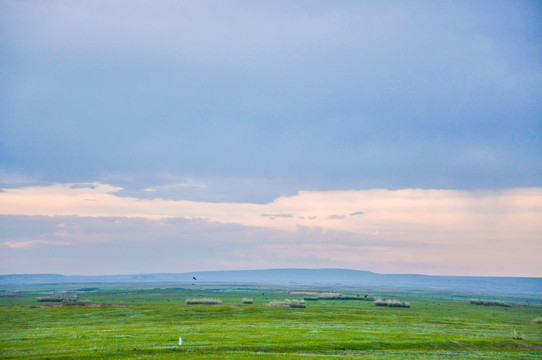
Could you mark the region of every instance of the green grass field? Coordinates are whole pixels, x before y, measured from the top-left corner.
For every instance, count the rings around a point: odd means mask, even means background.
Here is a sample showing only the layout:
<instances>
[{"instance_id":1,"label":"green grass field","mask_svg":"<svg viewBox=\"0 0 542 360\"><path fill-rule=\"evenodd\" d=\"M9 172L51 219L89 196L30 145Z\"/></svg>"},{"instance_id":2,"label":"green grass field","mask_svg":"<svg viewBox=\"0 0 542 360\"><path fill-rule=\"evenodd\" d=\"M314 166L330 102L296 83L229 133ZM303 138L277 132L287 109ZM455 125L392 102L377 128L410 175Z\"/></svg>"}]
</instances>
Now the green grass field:
<instances>
[{"instance_id":1,"label":"green grass field","mask_svg":"<svg viewBox=\"0 0 542 360\"><path fill-rule=\"evenodd\" d=\"M306 308L267 307L272 300L303 299L303 294L287 294L289 289L216 287L212 289L167 289L162 283L161 288L138 288L134 285L95 285L99 290L78 293L80 300L96 304L114 304L118 306L93 307L74 305L50 307L35 300L43 294L44 288L27 289L17 293L6 291L0 297L0 359L170 359L174 358L197 359L491 359L542 359L542 324L532 321L542 315L542 308L517 305L510 307L482 306L469 304L468 300L433 299L429 293L390 292L387 298L410 302L411 308L376 307L372 301L324 300L306 302ZM222 299L223 305L187 305L187 298ZM253 304L242 304L242 298L253 298ZM184 341L183 345L177 345L180 335Z\"/></svg>"}]
</instances>

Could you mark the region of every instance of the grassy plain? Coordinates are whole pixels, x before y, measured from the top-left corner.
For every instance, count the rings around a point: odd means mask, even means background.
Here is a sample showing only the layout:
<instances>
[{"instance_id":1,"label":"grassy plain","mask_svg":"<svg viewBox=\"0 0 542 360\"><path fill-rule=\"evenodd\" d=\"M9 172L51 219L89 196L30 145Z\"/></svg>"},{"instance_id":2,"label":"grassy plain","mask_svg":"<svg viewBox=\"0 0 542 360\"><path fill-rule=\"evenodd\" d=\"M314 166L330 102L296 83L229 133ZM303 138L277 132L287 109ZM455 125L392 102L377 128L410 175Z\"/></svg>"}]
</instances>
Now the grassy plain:
<instances>
[{"instance_id":1,"label":"grassy plain","mask_svg":"<svg viewBox=\"0 0 542 360\"><path fill-rule=\"evenodd\" d=\"M519 305L508 307L470 305L468 300L453 300L446 296L436 299L429 293L387 292L387 298L410 302L411 308L376 307L372 301L338 300L321 300L308 302L306 308L267 307L272 300L301 299L307 295L287 293L290 289L219 286L205 289L196 287L174 288L162 284L155 288L143 288L136 285L96 285L97 290L78 293L79 299L95 304L115 304L120 306L95 307L71 305L55 307L34 307L45 304L36 301L48 288L21 288L16 292L5 291L0 298L0 358L5 359L233 359L509 359L542 359L542 324L532 321L542 315L542 307ZM199 297L222 299L222 305L188 305L186 299ZM72 290L82 286L64 286L55 289ZM253 304L243 304L243 298L253 298ZM351 295L367 293L336 290ZM177 345L180 335L184 340L183 345Z\"/></svg>"}]
</instances>

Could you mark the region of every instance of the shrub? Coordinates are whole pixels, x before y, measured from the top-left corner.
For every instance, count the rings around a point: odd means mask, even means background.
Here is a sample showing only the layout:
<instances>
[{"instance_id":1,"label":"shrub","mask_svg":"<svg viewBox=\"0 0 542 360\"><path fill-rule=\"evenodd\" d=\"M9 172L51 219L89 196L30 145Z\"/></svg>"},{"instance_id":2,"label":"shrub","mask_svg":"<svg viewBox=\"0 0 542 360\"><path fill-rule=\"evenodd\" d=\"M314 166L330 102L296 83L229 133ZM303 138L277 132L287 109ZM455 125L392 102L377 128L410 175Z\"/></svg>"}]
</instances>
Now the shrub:
<instances>
[{"instance_id":1,"label":"shrub","mask_svg":"<svg viewBox=\"0 0 542 360\"><path fill-rule=\"evenodd\" d=\"M62 299L58 297L39 297L35 300L37 300L37 302L62 302Z\"/></svg>"},{"instance_id":2,"label":"shrub","mask_svg":"<svg viewBox=\"0 0 542 360\"><path fill-rule=\"evenodd\" d=\"M243 298L242 301L243 304L253 304L253 299L251 298Z\"/></svg>"},{"instance_id":3,"label":"shrub","mask_svg":"<svg viewBox=\"0 0 542 360\"><path fill-rule=\"evenodd\" d=\"M327 295L319 296L318 299L325 300L347 300L366 301L374 301L374 298L371 296L367 296L367 297L359 295L351 295L340 294L336 295Z\"/></svg>"},{"instance_id":4,"label":"shrub","mask_svg":"<svg viewBox=\"0 0 542 360\"><path fill-rule=\"evenodd\" d=\"M186 300L187 305L219 305L223 303L221 299L213 298L190 298Z\"/></svg>"},{"instance_id":5,"label":"shrub","mask_svg":"<svg viewBox=\"0 0 542 360\"><path fill-rule=\"evenodd\" d=\"M304 300L295 300L287 299L283 301L274 300L276 301L271 301L268 305L268 306L273 307L294 308L306 308L306 305Z\"/></svg>"},{"instance_id":6,"label":"shrub","mask_svg":"<svg viewBox=\"0 0 542 360\"><path fill-rule=\"evenodd\" d=\"M512 338L515 340L524 340L525 338L524 334L516 330L515 329L512 333Z\"/></svg>"},{"instance_id":7,"label":"shrub","mask_svg":"<svg viewBox=\"0 0 542 360\"><path fill-rule=\"evenodd\" d=\"M375 307L376 306L393 307L410 308L410 304L407 302L403 302L396 300L384 299L378 298L374 300Z\"/></svg>"},{"instance_id":8,"label":"shrub","mask_svg":"<svg viewBox=\"0 0 542 360\"><path fill-rule=\"evenodd\" d=\"M37 302L49 302L66 303L68 304L75 303L79 302L79 299L77 295L65 295L61 296L52 296L40 297L36 298Z\"/></svg>"},{"instance_id":9,"label":"shrub","mask_svg":"<svg viewBox=\"0 0 542 360\"><path fill-rule=\"evenodd\" d=\"M507 307L511 307L511 304L505 303L504 301L496 300L487 300L475 299L471 299L470 302L471 304L489 306L494 306Z\"/></svg>"},{"instance_id":10,"label":"shrub","mask_svg":"<svg viewBox=\"0 0 542 360\"><path fill-rule=\"evenodd\" d=\"M333 296L337 296L341 294L336 292L315 291L290 291L289 294L304 295L312 295L320 297Z\"/></svg>"},{"instance_id":11,"label":"shrub","mask_svg":"<svg viewBox=\"0 0 542 360\"><path fill-rule=\"evenodd\" d=\"M389 302L388 307L395 307L410 308L410 304L407 302L401 302L397 300L391 300L393 301Z\"/></svg>"}]
</instances>

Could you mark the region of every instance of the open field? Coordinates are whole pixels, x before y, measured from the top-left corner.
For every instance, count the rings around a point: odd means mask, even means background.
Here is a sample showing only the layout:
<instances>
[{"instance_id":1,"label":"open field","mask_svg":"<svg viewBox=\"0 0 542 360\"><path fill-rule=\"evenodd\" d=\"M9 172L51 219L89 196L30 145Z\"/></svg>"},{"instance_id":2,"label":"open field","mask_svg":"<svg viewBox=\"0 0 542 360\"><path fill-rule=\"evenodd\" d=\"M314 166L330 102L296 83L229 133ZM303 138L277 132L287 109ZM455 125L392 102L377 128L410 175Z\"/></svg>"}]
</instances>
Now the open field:
<instances>
[{"instance_id":1,"label":"open field","mask_svg":"<svg viewBox=\"0 0 542 360\"><path fill-rule=\"evenodd\" d=\"M307 303L305 308L268 307L269 302L290 299L304 300L305 293L290 293L294 288L252 287L217 285L204 288L168 288L163 284L143 288L136 285L98 285L91 286L62 285L57 289L70 290L85 288L77 294L81 304L50 304L36 301L56 287L19 287L17 292L4 291L0 299L0 358L5 359L101 359L106 358L129 359L352 359L361 357L373 359L542 359L542 324L533 320L542 316L542 307L516 304L510 307L472 305L459 294L451 295L414 292L359 291L339 289L299 289L303 291L334 291L348 295L369 294L410 303L410 308L378 307L371 301L327 300L321 299ZM187 299L220 299L222 304L187 305ZM243 298L252 298L253 304L243 304ZM182 346L177 345L180 335L184 341ZM539 303L540 299L531 299L531 303Z\"/></svg>"}]
</instances>

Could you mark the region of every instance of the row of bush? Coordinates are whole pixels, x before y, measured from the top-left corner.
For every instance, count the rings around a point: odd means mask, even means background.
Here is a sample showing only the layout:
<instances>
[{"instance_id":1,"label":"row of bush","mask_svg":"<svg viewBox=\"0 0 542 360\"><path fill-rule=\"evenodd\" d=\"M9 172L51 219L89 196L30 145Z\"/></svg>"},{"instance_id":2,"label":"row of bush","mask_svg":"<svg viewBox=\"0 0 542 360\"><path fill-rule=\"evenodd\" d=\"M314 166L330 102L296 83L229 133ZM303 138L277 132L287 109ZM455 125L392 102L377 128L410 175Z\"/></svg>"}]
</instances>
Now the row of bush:
<instances>
[{"instance_id":1,"label":"row of bush","mask_svg":"<svg viewBox=\"0 0 542 360\"><path fill-rule=\"evenodd\" d=\"M306 304L304 300L288 299L281 301L276 300L269 303L268 306L273 307L294 308L306 308Z\"/></svg>"},{"instance_id":2,"label":"row of bush","mask_svg":"<svg viewBox=\"0 0 542 360\"><path fill-rule=\"evenodd\" d=\"M471 304L489 306L494 306L507 307L511 307L511 304L507 303L503 301L497 300L487 300L475 299L471 299L470 302Z\"/></svg>"},{"instance_id":3,"label":"row of bush","mask_svg":"<svg viewBox=\"0 0 542 360\"><path fill-rule=\"evenodd\" d=\"M219 305L223 304L222 300L221 299L213 298L190 298L186 300L187 305ZM243 298L242 301L243 304L251 304L253 303L253 299L249 298Z\"/></svg>"},{"instance_id":4,"label":"row of bush","mask_svg":"<svg viewBox=\"0 0 542 360\"><path fill-rule=\"evenodd\" d=\"M190 298L186 300L186 304L189 305L220 305L223 303L221 299L213 298Z\"/></svg>"},{"instance_id":5,"label":"row of bush","mask_svg":"<svg viewBox=\"0 0 542 360\"><path fill-rule=\"evenodd\" d=\"M77 295L58 295L54 296L48 296L40 297L36 298L37 302L44 302L65 303L78 303L79 299Z\"/></svg>"},{"instance_id":6,"label":"row of bush","mask_svg":"<svg viewBox=\"0 0 542 360\"><path fill-rule=\"evenodd\" d=\"M366 295L362 296L363 295L355 295L335 294L321 294L323 295L319 295L316 297L305 297L304 300L307 301L330 300L355 301L374 301L375 299L374 297Z\"/></svg>"},{"instance_id":7,"label":"row of bush","mask_svg":"<svg viewBox=\"0 0 542 360\"><path fill-rule=\"evenodd\" d=\"M267 306L273 307L296 308L304 308L307 306L303 300L287 299L286 300L280 301L275 300L270 302ZM190 298L186 300L186 305L219 305L223 304L222 300L217 298ZM242 301L243 304L253 304L253 299L249 298L243 298Z\"/></svg>"},{"instance_id":8,"label":"row of bush","mask_svg":"<svg viewBox=\"0 0 542 360\"><path fill-rule=\"evenodd\" d=\"M305 300L289 299L281 300L274 300L267 304L271 307L294 308L306 308ZM373 300L376 306L393 307L410 308L410 304L407 302L403 302L398 300L384 299L378 298ZM222 299L212 298L190 298L185 302L189 305L219 305L223 304ZM243 304L253 304L253 299L249 298L243 298L242 301ZM311 297L309 301L313 301L314 298Z\"/></svg>"},{"instance_id":9,"label":"row of bush","mask_svg":"<svg viewBox=\"0 0 542 360\"><path fill-rule=\"evenodd\" d=\"M402 302L398 300L382 299L379 298L374 300L374 303L376 306L393 307L410 308L410 304L407 302Z\"/></svg>"}]
</instances>

